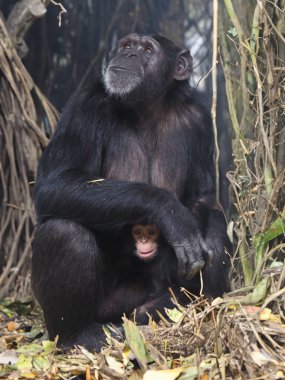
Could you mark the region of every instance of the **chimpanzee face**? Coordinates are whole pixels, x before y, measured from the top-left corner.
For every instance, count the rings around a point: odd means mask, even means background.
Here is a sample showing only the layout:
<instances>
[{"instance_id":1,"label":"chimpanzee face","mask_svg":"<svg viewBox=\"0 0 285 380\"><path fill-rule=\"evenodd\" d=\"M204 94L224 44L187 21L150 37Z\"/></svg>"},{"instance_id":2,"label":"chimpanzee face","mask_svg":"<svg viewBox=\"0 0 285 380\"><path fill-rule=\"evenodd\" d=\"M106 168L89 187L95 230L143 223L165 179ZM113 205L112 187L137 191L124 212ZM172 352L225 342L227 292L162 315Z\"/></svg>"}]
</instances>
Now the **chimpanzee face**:
<instances>
[{"instance_id":1,"label":"chimpanzee face","mask_svg":"<svg viewBox=\"0 0 285 380\"><path fill-rule=\"evenodd\" d=\"M104 75L104 83L107 93L112 96L119 98L127 103L150 102L159 98L162 94L167 92L174 80L184 80L190 77L192 66L192 59L188 50L181 50L175 46L172 42L161 36L140 36L136 34L131 34L120 40L111 53L111 58Z\"/></svg>"},{"instance_id":2,"label":"chimpanzee face","mask_svg":"<svg viewBox=\"0 0 285 380\"><path fill-rule=\"evenodd\" d=\"M132 233L135 243L136 249L135 253L141 260L148 261L155 257L158 249L158 240L160 232L154 224L145 225L139 224L135 224L132 229Z\"/></svg>"},{"instance_id":3,"label":"chimpanzee face","mask_svg":"<svg viewBox=\"0 0 285 380\"><path fill-rule=\"evenodd\" d=\"M117 46L112 53L113 57L108 66L104 77L104 81L107 91L112 95L125 95L131 93L133 90L141 85L149 74L154 75L158 69L163 56L163 52L158 42L151 37L141 37L136 34L132 34L120 40Z\"/></svg>"}]
</instances>

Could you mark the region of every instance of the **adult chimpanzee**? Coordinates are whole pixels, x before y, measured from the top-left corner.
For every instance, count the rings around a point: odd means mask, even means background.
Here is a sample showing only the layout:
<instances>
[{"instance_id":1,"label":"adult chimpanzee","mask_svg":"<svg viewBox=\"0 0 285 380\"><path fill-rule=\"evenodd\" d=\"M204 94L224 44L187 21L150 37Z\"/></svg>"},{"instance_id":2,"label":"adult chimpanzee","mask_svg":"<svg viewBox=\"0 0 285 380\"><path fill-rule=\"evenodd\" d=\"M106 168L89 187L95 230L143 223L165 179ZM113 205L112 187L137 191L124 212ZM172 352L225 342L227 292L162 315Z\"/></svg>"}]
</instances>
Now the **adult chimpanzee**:
<instances>
[{"instance_id":1,"label":"adult chimpanzee","mask_svg":"<svg viewBox=\"0 0 285 380\"><path fill-rule=\"evenodd\" d=\"M34 193L38 222L33 248L32 281L34 292L43 309L50 338L58 334L62 345L80 344L90 347L98 347L98 342L102 337L102 323L119 322L123 313L130 315L137 307L136 318L141 323L146 321L146 312L154 314L169 304L168 288L171 287L178 297L181 286L197 292L200 286L199 270L203 268L203 289L206 294L215 297L228 290L229 257L225 249L228 243L223 212L215 200L214 146L211 120L208 114L197 102L188 82L192 69L192 59L188 50L182 50L162 36L143 36L132 34L120 40L111 54L111 59L103 76L91 87L72 99L65 109L55 133L41 160ZM158 234L154 237L156 254L145 256L143 248L138 254L138 244L133 237L134 225L155 225Z\"/></svg>"}]
</instances>

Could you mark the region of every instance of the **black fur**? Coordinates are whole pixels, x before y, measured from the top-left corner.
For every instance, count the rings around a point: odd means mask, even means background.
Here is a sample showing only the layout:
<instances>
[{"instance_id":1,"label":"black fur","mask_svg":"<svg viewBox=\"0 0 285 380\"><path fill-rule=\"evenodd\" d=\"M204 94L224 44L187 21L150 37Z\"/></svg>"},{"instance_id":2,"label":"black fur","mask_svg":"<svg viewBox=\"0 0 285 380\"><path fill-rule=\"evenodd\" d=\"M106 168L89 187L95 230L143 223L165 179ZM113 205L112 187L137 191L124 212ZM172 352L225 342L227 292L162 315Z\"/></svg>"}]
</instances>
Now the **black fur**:
<instances>
[{"instance_id":1,"label":"black fur","mask_svg":"<svg viewBox=\"0 0 285 380\"><path fill-rule=\"evenodd\" d=\"M172 288L183 303L179 290L182 286L196 293L200 290L199 269L206 263L203 273L204 293L214 297L221 295L229 289L228 275L230 262L225 248L229 246L223 212L215 201L214 143L211 120L208 112L195 101L195 94L187 83L193 63L189 52L180 50L172 42L161 37L144 37L132 35L120 41L112 56L111 65L124 66L124 70L112 68L108 80L99 78L93 86L71 100L64 111L57 129L40 162L34 194L38 223L33 247L32 280L34 292L43 309L49 334L52 339L58 334L61 343L66 346L77 344L99 348L102 337L102 323L119 322L123 313L130 315L137 307L137 320L141 323L147 322L146 312L156 315L155 310L163 311L164 306L170 306L168 287ZM157 256L151 262L142 262L134 253L135 249L131 234L131 226L137 223L154 223L162 233ZM128 92L116 87L124 83L128 86L134 76L137 84ZM154 49L146 48L148 43Z\"/></svg>"}]
</instances>

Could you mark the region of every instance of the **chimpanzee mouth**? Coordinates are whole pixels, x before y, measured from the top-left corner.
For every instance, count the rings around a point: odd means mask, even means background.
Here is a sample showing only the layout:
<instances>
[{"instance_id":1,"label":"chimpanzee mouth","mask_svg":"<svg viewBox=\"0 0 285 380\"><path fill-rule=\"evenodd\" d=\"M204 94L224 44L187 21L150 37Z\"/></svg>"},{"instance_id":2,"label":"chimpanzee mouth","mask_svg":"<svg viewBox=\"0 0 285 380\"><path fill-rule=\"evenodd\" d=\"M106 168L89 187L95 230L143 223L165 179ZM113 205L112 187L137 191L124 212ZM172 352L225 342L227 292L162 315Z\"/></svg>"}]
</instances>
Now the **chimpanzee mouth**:
<instances>
[{"instance_id":1,"label":"chimpanzee mouth","mask_svg":"<svg viewBox=\"0 0 285 380\"><path fill-rule=\"evenodd\" d=\"M148 259L154 256L155 256L155 255L157 251L157 249L153 249L153 250L145 252L143 252L139 251L139 254L142 259Z\"/></svg>"},{"instance_id":2,"label":"chimpanzee mouth","mask_svg":"<svg viewBox=\"0 0 285 380\"><path fill-rule=\"evenodd\" d=\"M139 76L137 72L131 70L122 66L116 65L112 65L108 67L108 70L115 71L120 71L127 72L132 75Z\"/></svg>"},{"instance_id":3,"label":"chimpanzee mouth","mask_svg":"<svg viewBox=\"0 0 285 380\"><path fill-rule=\"evenodd\" d=\"M116 65L112 65L108 67L108 70L117 70L128 71L130 70L126 68L121 66Z\"/></svg>"}]
</instances>

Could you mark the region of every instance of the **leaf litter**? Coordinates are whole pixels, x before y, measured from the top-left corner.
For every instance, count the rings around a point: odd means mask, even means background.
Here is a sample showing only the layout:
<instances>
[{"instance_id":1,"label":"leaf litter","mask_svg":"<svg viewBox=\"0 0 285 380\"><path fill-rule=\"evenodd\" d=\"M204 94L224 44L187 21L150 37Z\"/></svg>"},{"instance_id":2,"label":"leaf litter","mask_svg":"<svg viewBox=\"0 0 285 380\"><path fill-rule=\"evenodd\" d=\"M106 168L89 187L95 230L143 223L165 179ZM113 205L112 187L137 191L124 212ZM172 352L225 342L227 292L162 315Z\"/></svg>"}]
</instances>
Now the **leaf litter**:
<instances>
[{"instance_id":1,"label":"leaf litter","mask_svg":"<svg viewBox=\"0 0 285 380\"><path fill-rule=\"evenodd\" d=\"M107 327L105 329L107 342L99 353L91 352L80 346L66 352L61 351L57 346L57 342L48 341L40 309L30 300L5 300L0 303L0 379L84 379L88 380L115 379L144 380L176 380L266 379L285 379L285 344L284 293L274 297L274 275L263 280L253 289L245 288L221 298L210 300L203 296L197 297L185 308L175 302L173 309L167 310L168 320L162 319L158 324L151 319L147 326L138 326L131 320L124 317L122 321L124 329L125 337L120 341L112 337Z\"/></svg>"}]
</instances>

